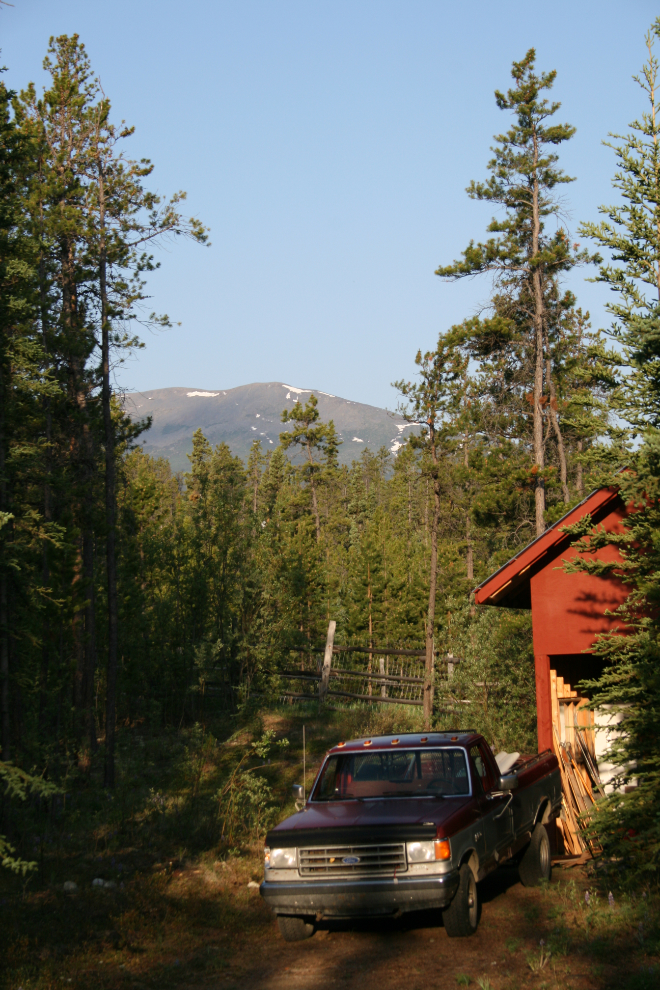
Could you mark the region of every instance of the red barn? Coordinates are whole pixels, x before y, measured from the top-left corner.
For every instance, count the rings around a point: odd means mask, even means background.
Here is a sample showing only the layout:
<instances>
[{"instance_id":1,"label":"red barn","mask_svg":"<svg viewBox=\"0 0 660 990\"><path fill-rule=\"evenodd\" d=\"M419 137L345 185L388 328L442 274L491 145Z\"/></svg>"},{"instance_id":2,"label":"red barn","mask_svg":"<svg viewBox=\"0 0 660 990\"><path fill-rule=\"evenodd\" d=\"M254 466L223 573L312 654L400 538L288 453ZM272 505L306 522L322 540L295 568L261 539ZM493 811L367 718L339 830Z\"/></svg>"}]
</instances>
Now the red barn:
<instances>
[{"instance_id":1,"label":"red barn","mask_svg":"<svg viewBox=\"0 0 660 990\"><path fill-rule=\"evenodd\" d=\"M555 747L553 723L561 740L575 743L574 730L576 726L587 726L593 714L579 709L585 704L573 687L579 680L600 674L599 659L585 652L591 650L596 635L620 626L616 620L604 614L606 610L614 610L626 597L629 589L614 576L598 577L584 573L566 574L562 562L577 556L577 551L570 546L571 538L561 531L563 526L574 524L589 513L594 523L608 531L621 532L626 508L616 488L604 488L594 492L479 585L475 592L475 602L499 607L531 609L535 663L538 736L539 751ZM619 560L616 547L607 547L595 552L594 557L605 560ZM589 745L594 752L593 732Z\"/></svg>"}]
</instances>

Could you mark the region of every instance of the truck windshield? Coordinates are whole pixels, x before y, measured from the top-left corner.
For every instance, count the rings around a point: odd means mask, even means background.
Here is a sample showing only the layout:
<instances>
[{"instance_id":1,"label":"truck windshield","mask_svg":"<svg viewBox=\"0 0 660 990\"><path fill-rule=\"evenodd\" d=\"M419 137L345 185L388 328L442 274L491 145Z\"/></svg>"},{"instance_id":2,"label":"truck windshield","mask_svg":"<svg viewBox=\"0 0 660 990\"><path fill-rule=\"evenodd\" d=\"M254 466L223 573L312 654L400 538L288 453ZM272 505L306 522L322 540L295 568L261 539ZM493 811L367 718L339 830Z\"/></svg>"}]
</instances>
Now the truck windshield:
<instances>
[{"instance_id":1,"label":"truck windshield","mask_svg":"<svg viewBox=\"0 0 660 990\"><path fill-rule=\"evenodd\" d=\"M467 795L469 791L469 781L464 750L456 748L431 749L413 750L407 749L331 755L327 760L312 796L312 801L323 801L360 799Z\"/></svg>"}]
</instances>

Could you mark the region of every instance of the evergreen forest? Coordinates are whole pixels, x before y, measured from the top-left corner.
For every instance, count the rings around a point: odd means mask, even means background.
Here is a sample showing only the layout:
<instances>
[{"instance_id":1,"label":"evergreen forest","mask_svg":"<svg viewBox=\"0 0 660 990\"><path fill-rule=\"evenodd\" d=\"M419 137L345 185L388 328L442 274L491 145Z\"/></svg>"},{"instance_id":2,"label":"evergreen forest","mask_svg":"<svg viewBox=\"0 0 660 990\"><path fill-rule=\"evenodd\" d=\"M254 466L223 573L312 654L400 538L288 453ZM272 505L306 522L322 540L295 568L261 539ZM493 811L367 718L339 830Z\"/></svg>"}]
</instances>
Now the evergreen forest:
<instances>
[{"instance_id":1,"label":"evergreen forest","mask_svg":"<svg viewBox=\"0 0 660 990\"><path fill-rule=\"evenodd\" d=\"M150 191L152 162L130 158L131 128L116 119L77 35L52 38L46 57L48 88L11 91L0 82L0 774L0 861L32 886L48 885L66 835L94 834L94 848L112 851L113 836L172 814L173 843L223 856L255 841L289 797L248 768L287 749L270 726L275 712L290 712L297 733L305 709L285 700L283 673L297 658L321 656L330 620L337 622L336 644L425 650L424 706L415 711L348 703L328 710L326 725L437 726L471 722L502 748L536 749L535 687L530 612L475 606L473 588L601 484L618 484L636 510L623 537L609 537L586 523L574 534L585 554L581 567L603 571L587 552L616 538L631 595L622 610L630 635L599 640L606 672L590 689L595 700L625 711L630 731L616 743L629 792L603 804L601 845L655 884L660 864L658 709L658 573L660 466L660 121L657 114L659 20L649 30L638 105L630 108L630 132L612 140L614 205L576 231L567 230L562 206L573 179L562 169L562 149L575 133L554 98L555 72L539 70L533 48L512 66L507 88L494 94L503 126L466 189L469 197L492 206L493 221L455 260L440 257L436 276L448 282L481 277L489 305L440 333L434 350L417 352L415 377L396 381L402 414L420 426L397 453L367 450L348 467L338 465L335 424L320 420L314 396L284 413L280 446L267 451L255 440L246 463L196 431L188 472L178 473L140 449L149 422L128 419L113 371L151 327L168 328L169 317L149 311L147 279L157 265L157 249L187 238L210 248L204 221L187 215L185 192L163 197ZM564 281L574 268L607 286L611 324L600 330ZM176 800L140 777L139 756L152 746L157 765L180 776ZM462 659L456 683L470 715L438 691L446 654ZM200 810L202 780L215 759L219 778L212 826ZM247 728L252 733L240 761L224 745ZM622 836L633 826L637 839L622 852ZM187 837L175 831L186 808Z\"/></svg>"}]
</instances>

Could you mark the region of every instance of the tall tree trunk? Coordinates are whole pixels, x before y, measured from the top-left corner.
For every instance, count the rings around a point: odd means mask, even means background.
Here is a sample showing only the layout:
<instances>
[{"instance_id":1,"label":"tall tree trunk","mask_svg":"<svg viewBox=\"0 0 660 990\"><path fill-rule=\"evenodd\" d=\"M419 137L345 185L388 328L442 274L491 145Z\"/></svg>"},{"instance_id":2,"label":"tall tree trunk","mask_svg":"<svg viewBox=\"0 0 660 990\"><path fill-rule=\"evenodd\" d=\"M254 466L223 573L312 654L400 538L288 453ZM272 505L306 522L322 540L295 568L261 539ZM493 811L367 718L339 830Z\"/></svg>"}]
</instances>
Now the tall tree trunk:
<instances>
[{"instance_id":1,"label":"tall tree trunk","mask_svg":"<svg viewBox=\"0 0 660 990\"><path fill-rule=\"evenodd\" d=\"M320 543L321 538L320 517L318 507L316 488L314 480L313 471L314 463L309 443L307 445L308 461L311 467L310 474L310 483L312 494L312 502L315 521L317 543Z\"/></svg>"},{"instance_id":2,"label":"tall tree trunk","mask_svg":"<svg viewBox=\"0 0 660 990\"><path fill-rule=\"evenodd\" d=\"M51 635L52 618L48 605L42 609L41 636L41 659L39 681L39 701L38 732L41 739L45 742L46 734L44 723L47 699L48 675L50 663ZM44 523L49 524L52 519L51 492L51 462L50 449L52 434L52 401L50 395L46 395L43 400L45 427L45 476L43 498ZM48 327L48 300L46 282L44 254L41 249L39 264L39 299L42 346L48 361L49 350ZM42 586L48 589L50 582L49 543L45 539L42 544ZM43 239L43 203L40 199L40 238Z\"/></svg>"},{"instance_id":3,"label":"tall tree trunk","mask_svg":"<svg viewBox=\"0 0 660 990\"><path fill-rule=\"evenodd\" d=\"M467 510L465 519L466 537L466 573L467 579L471 582L474 578L473 549L471 534L471 521L469 509ZM464 435L463 451L464 453L464 469L469 470L468 433L467 428Z\"/></svg>"},{"instance_id":4,"label":"tall tree trunk","mask_svg":"<svg viewBox=\"0 0 660 990\"><path fill-rule=\"evenodd\" d=\"M557 403L556 392L553 381L550 356L548 354L546 358L546 379L548 384L550 396L550 401L548 405L549 415L557 442L558 453L560 468L560 478L564 503L570 503L570 495L567 478L567 464L564 444L557 413L558 404Z\"/></svg>"},{"instance_id":5,"label":"tall tree trunk","mask_svg":"<svg viewBox=\"0 0 660 990\"><path fill-rule=\"evenodd\" d=\"M8 585L6 565L7 523L0 534L0 545L4 551L0 560L0 742L2 759L7 762L10 758L10 703L9 680L9 638L8 615ZM4 355L0 353L0 512L7 512L7 494L5 446L6 440L6 424L5 420L6 400L6 393L4 377Z\"/></svg>"},{"instance_id":6,"label":"tall tree trunk","mask_svg":"<svg viewBox=\"0 0 660 990\"><path fill-rule=\"evenodd\" d=\"M544 343L543 322L544 308L540 269L535 266L532 271L532 277L534 308L534 349L535 355L533 405L533 445L535 480L535 516L536 536L541 535L545 530L545 489L543 477L544 461L543 416L542 408L543 388L543 371ZM532 260L536 260L539 251L540 229L538 165L538 138L534 134L534 168L532 190Z\"/></svg>"},{"instance_id":7,"label":"tall tree trunk","mask_svg":"<svg viewBox=\"0 0 660 990\"><path fill-rule=\"evenodd\" d=\"M115 788L115 755L116 693L118 658L118 613L116 551L116 499L115 438L111 404L109 320L107 289L107 257L105 215L105 192L103 166L99 160L98 175L99 209L99 287L101 307L101 347L102 401L105 447L105 498L107 591L108 599L108 645L106 687L106 733L104 787Z\"/></svg>"},{"instance_id":8,"label":"tall tree trunk","mask_svg":"<svg viewBox=\"0 0 660 990\"><path fill-rule=\"evenodd\" d=\"M9 641L7 595L7 582L6 575L3 571L0 575L0 705L1 727L1 746L2 760L7 762L10 758L10 704L9 681Z\"/></svg>"},{"instance_id":9,"label":"tall tree trunk","mask_svg":"<svg viewBox=\"0 0 660 990\"><path fill-rule=\"evenodd\" d=\"M576 483L576 491L578 495L582 495L583 489L583 468L582 461L578 458L577 462ZM581 439L577 443L578 456L582 453L583 447L583 443Z\"/></svg>"},{"instance_id":10,"label":"tall tree trunk","mask_svg":"<svg viewBox=\"0 0 660 990\"><path fill-rule=\"evenodd\" d=\"M82 708L83 686L85 664L85 641L84 614L77 609L73 614L72 628L75 651L76 664L74 676L73 695L73 702L75 710L78 716ZM82 547L83 537L78 544L74 569L74 577L72 583L72 597L74 601L85 594L84 588L83 557ZM82 595L79 591L79 587L82 583L83 588Z\"/></svg>"},{"instance_id":11,"label":"tall tree trunk","mask_svg":"<svg viewBox=\"0 0 660 990\"><path fill-rule=\"evenodd\" d=\"M468 512L465 519L467 548L466 561L466 576L468 581L472 582L474 578L474 571L473 548L471 533L471 520L469 512Z\"/></svg>"},{"instance_id":12,"label":"tall tree trunk","mask_svg":"<svg viewBox=\"0 0 660 990\"><path fill-rule=\"evenodd\" d=\"M437 578L437 540L440 510L440 483L437 476L438 464L433 433L433 427L431 427L432 454L435 468L433 482L433 511L431 527L431 544L428 609L427 613L426 632L425 679L423 689L423 712L426 731L430 730L433 706L434 682L434 632Z\"/></svg>"},{"instance_id":13,"label":"tall tree trunk","mask_svg":"<svg viewBox=\"0 0 660 990\"><path fill-rule=\"evenodd\" d=\"M92 532L85 532L83 539L83 567L85 586L86 603L85 612L85 636L83 692L81 702L84 713L84 720L85 732L91 752L95 752L97 748L97 739L94 712L94 692L96 661L94 564L94 540Z\"/></svg>"}]
</instances>

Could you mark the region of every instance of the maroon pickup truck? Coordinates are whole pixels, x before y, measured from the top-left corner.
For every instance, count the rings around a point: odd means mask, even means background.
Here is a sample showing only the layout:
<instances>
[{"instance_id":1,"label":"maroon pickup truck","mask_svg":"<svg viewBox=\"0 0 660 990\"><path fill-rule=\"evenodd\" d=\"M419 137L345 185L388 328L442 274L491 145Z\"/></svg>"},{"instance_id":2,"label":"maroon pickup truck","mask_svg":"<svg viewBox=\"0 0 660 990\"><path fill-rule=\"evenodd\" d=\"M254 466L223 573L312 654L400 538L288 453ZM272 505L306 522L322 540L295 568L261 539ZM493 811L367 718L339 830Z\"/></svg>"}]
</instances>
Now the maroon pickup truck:
<instances>
[{"instance_id":1,"label":"maroon pickup truck","mask_svg":"<svg viewBox=\"0 0 660 990\"><path fill-rule=\"evenodd\" d=\"M304 808L272 829L266 837L265 878L259 890L276 915L282 936L291 942L313 935L314 923L324 919L395 915L419 909L440 909L448 936L467 936L475 933L479 920L477 882L502 863L516 864L523 884L534 885L550 877L551 859L546 823L557 817L561 803L561 783L557 759L551 751L525 758L516 753L494 755L482 736L470 730L445 731L366 738L336 745L326 755ZM302 787L298 784L293 791L302 797Z\"/></svg>"}]
</instances>

